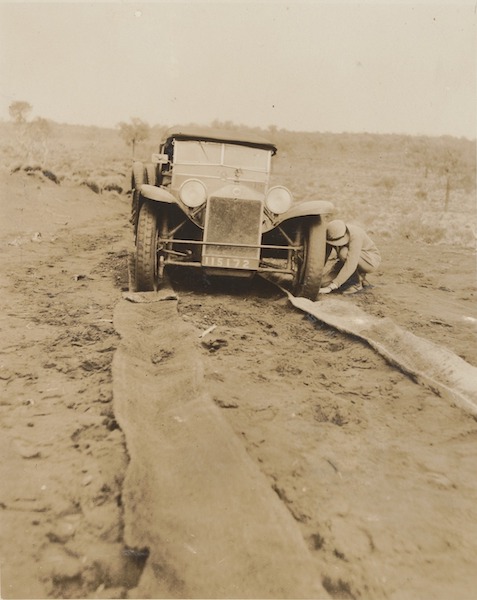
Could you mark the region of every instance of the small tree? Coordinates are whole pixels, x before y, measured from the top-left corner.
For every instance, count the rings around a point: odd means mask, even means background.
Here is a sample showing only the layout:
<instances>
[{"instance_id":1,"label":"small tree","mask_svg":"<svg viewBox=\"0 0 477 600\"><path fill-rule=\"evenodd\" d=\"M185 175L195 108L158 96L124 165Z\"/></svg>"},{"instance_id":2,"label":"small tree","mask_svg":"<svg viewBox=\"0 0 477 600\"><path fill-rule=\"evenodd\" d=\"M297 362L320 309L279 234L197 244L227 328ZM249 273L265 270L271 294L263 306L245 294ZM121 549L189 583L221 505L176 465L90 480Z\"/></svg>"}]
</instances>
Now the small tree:
<instances>
[{"instance_id":1,"label":"small tree","mask_svg":"<svg viewBox=\"0 0 477 600\"><path fill-rule=\"evenodd\" d=\"M452 191L458 187L476 189L472 185L472 181L475 181L475 144L463 140L459 140L446 136L442 136L434 140L427 138L418 139L416 143L410 146L407 153L411 161L416 167L424 169L424 177L427 178L429 173L434 173L444 184L444 198L443 207L444 213L448 210Z\"/></svg>"},{"instance_id":2,"label":"small tree","mask_svg":"<svg viewBox=\"0 0 477 600\"><path fill-rule=\"evenodd\" d=\"M27 119L27 115L31 112L32 106L28 102L24 101L15 101L10 104L9 109L9 113L14 122L20 124L25 123Z\"/></svg>"},{"instance_id":3,"label":"small tree","mask_svg":"<svg viewBox=\"0 0 477 600\"><path fill-rule=\"evenodd\" d=\"M444 180L445 187L444 208L444 213L449 209L450 197L452 191L460 187L465 187L464 183L470 174L475 180L475 153L469 153L469 146L464 143L443 137L442 144L439 148L436 156L434 169L438 176Z\"/></svg>"},{"instance_id":4,"label":"small tree","mask_svg":"<svg viewBox=\"0 0 477 600\"><path fill-rule=\"evenodd\" d=\"M121 122L118 125L120 135L125 142L132 147L132 158L135 159L135 153L136 145L144 140L148 139L150 132L150 126L137 117L132 117L129 123Z\"/></svg>"}]
</instances>

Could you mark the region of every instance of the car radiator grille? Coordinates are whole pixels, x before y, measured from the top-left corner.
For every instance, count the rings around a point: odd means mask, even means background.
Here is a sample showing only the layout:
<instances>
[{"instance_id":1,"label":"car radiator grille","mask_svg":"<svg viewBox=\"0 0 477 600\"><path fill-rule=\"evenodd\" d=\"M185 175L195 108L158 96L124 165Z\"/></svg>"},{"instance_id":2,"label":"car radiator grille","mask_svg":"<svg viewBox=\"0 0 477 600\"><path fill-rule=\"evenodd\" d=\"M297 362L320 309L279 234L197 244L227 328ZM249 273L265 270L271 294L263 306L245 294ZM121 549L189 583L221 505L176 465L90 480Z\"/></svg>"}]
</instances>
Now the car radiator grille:
<instances>
[{"instance_id":1,"label":"car radiator grille","mask_svg":"<svg viewBox=\"0 0 477 600\"><path fill-rule=\"evenodd\" d=\"M261 249L257 247L261 242L262 202L258 200L250 200L233 198L211 197L208 202L206 213L204 233L204 242L202 263L207 266L222 266L230 268L257 268ZM218 257L230 258L235 260L216 262Z\"/></svg>"}]
</instances>

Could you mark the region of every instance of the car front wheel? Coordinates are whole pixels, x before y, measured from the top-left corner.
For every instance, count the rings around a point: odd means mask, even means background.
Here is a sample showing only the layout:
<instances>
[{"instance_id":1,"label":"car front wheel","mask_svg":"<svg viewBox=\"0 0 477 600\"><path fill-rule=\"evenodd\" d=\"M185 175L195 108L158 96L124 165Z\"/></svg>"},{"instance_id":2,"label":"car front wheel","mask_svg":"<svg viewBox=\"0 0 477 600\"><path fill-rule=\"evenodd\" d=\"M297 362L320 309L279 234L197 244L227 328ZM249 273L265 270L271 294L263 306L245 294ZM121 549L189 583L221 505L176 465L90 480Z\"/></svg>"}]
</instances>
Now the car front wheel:
<instances>
[{"instance_id":1,"label":"car front wheel","mask_svg":"<svg viewBox=\"0 0 477 600\"><path fill-rule=\"evenodd\" d=\"M320 288L325 261L326 253L326 226L322 222L320 217L309 217L303 223L301 239L302 249L298 254L296 262L296 273L294 278L293 291L294 295L305 297L313 301L317 299L318 293Z\"/></svg>"},{"instance_id":2,"label":"car front wheel","mask_svg":"<svg viewBox=\"0 0 477 600\"><path fill-rule=\"evenodd\" d=\"M158 247L159 227L159 218L157 208L151 202L143 201L140 207L137 226L135 271L134 275L135 279L135 287L137 291L152 291L158 289L159 281Z\"/></svg>"}]
</instances>

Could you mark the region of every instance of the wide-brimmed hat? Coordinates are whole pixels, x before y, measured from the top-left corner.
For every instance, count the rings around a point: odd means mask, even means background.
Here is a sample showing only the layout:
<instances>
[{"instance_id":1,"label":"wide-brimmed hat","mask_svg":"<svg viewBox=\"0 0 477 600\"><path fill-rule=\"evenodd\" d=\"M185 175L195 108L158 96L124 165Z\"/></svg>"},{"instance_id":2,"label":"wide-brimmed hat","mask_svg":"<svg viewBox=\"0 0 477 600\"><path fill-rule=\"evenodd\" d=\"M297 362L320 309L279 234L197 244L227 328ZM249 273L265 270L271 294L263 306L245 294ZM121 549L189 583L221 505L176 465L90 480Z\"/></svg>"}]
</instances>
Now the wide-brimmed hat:
<instances>
[{"instance_id":1,"label":"wide-brimmed hat","mask_svg":"<svg viewBox=\"0 0 477 600\"><path fill-rule=\"evenodd\" d=\"M334 246L341 246L346 245L349 241L349 233L345 223L340 220L333 220L328 223L327 228L327 244Z\"/></svg>"}]
</instances>

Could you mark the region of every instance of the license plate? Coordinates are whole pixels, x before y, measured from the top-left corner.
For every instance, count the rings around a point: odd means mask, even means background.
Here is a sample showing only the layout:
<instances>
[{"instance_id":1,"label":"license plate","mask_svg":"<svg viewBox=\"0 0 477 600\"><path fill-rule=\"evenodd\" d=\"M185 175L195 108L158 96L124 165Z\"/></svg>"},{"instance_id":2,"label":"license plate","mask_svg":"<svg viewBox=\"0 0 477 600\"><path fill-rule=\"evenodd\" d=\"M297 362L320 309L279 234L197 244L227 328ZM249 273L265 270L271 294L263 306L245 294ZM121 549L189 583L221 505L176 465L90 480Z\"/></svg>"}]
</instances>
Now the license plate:
<instances>
[{"instance_id":1,"label":"license plate","mask_svg":"<svg viewBox=\"0 0 477 600\"><path fill-rule=\"evenodd\" d=\"M227 257L221 256L214 256L206 255L202 257L202 265L208 267L215 267L235 269L253 270L257 270L259 266L259 260L252 258Z\"/></svg>"}]
</instances>

